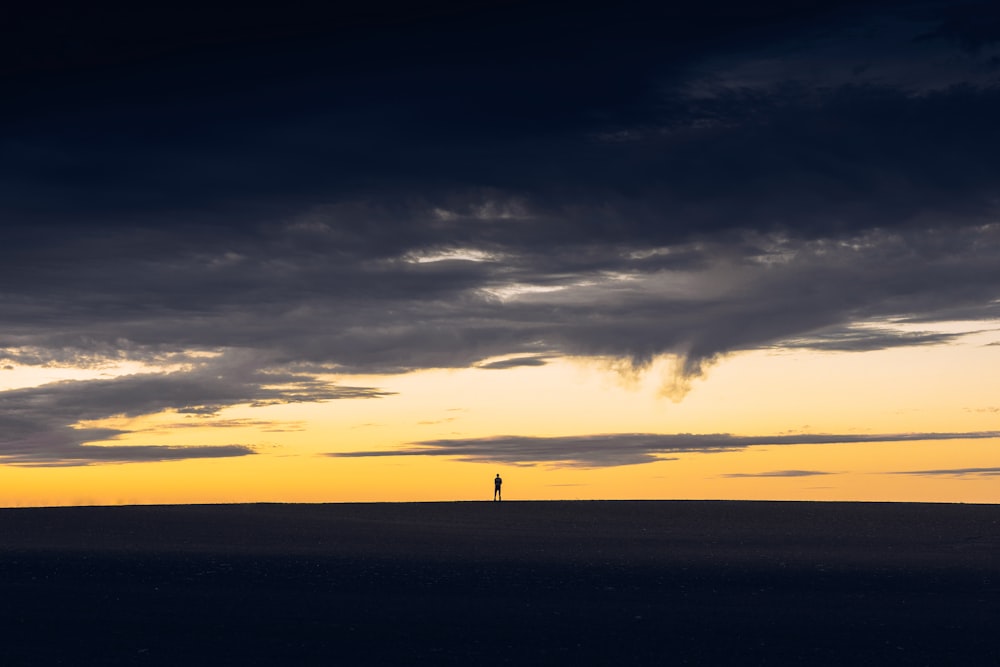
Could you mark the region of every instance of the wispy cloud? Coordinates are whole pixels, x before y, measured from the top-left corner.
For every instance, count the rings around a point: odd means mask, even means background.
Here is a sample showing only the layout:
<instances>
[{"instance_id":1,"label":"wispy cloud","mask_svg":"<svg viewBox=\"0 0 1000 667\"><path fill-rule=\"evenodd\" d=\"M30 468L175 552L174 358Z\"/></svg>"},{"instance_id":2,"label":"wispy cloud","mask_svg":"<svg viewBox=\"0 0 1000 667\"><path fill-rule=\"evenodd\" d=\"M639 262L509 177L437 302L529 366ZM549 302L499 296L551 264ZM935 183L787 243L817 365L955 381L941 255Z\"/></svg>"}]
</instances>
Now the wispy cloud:
<instances>
[{"instance_id":1,"label":"wispy cloud","mask_svg":"<svg viewBox=\"0 0 1000 667\"><path fill-rule=\"evenodd\" d=\"M983 468L966 468L899 471L893 472L888 474L902 475L925 476L969 477L985 477L1000 476L1000 467L985 467Z\"/></svg>"},{"instance_id":2,"label":"wispy cloud","mask_svg":"<svg viewBox=\"0 0 1000 667\"><path fill-rule=\"evenodd\" d=\"M8 450L0 459L4 464L27 467L70 467L100 464L116 464L146 462L161 462L205 458L227 458L254 455L258 451L251 445L237 445L201 446L196 445L180 446L156 445L116 445L112 446L80 445L66 441L60 448L38 446L21 452Z\"/></svg>"},{"instance_id":3,"label":"wispy cloud","mask_svg":"<svg viewBox=\"0 0 1000 667\"><path fill-rule=\"evenodd\" d=\"M443 439L416 442L404 447L384 450L333 452L327 455L335 457L444 456L472 462L492 462L523 465L543 464L578 467L605 467L648 463L673 458L682 453L709 453L742 450L750 447L767 446L934 441L965 439L1000 439L1000 430L958 433L843 434L812 434L757 436L738 436L727 434L642 434L630 433L553 437L504 436L464 439ZM777 476L824 474L806 471L786 471L771 474Z\"/></svg>"},{"instance_id":4,"label":"wispy cloud","mask_svg":"<svg viewBox=\"0 0 1000 667\"><path fill-rule=\"evenodd\" d=\"M723 478L790 478L820 476L835 474L831 472L806 470L780 470L776 471L772 471L753 473L730 473L721 475Z\"/></svg>"},{"instance_id":5,"label":"wispy cloud","mask_svg":"<svg viewBox=\"0 0 1000 667\"><path fill-rule=\"evenodd\" d=\"M248 425L243 421L216 420L205 418L227 407L243 404L260 406L285 403L312 402L350 398L375 398L386 394L374 388L335 385L307 374L261 370L249 363L222 358L185 371L137 374L114 378L79 381L66 381L0 392L0 462L24 465L37 464L78 465L92 463L240 456L255 453L251 446L235 445L222 447L129 445L97 446L97 442L118 440L134 432L128 427L104 427L91 425L113 417L130 418L167 412L195 415L202 426L228 428Z\"/></svg>"},{"instance_id":6,"label":"wispy cloud","mask_svg":"<svg viewBox=\"0 0 1000 667\"><path fill-rule=\"evenodd\" d=\"M854 327L835 327L781 342L781 347L830 351L859 352L886 349L897 347L907 347L945 344L958 340L968 333L916 332L909 332L887 327L856 326Z\"/></svg>"},{"instance_id":7,"label":"wispy cloud","mask_svg":"<svg viewBox=\"0 0 1000 667\"><path fill-rule=\"evenodd\" d=\"M479 369L500 370L522 367L532 367L543 366L548 363L549 357L542 355L531 355L529 356L521 356L480 363L475 366Z\"/></svg>"}]
</instances>

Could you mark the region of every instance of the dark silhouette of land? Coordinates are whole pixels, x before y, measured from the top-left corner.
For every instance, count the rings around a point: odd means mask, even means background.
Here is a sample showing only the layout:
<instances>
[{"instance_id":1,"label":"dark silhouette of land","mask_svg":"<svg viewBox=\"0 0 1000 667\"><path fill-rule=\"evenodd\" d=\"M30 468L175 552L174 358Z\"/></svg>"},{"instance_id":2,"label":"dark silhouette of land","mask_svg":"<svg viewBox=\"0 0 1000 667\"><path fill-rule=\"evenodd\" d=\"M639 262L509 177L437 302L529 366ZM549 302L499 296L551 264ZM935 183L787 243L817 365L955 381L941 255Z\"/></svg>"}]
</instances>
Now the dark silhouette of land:
<instances>
[{"instance_id":1,"label":"dark silhouette of land","mask_svg":"<svg viewBox=\"0 0 1000 667\"><path fill-rule=\"evenodd\" d=\"M565 664L898 665L1000 665L1000 505L657 501L511 502L490 508L484 502L387 504L163 506L0 510L0 665L354 664L515 665Z\"/></svg>"}]
</instances>

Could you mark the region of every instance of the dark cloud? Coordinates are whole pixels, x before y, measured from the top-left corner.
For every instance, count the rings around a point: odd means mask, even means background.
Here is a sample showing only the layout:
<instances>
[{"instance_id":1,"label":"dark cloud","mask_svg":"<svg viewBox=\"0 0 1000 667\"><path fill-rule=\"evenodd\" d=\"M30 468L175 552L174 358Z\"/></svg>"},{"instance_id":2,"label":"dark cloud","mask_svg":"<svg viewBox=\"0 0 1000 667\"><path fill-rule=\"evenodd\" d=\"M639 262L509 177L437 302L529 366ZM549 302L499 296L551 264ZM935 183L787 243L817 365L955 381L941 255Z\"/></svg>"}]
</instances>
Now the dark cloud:
<instances>
[{"instance_id":1,"label":"dark cloud","mask_svg":"<svg viewBox=\"0 0 1000 667\"><path fill-rule=\"evenodd\" d=\"M0 339L9 359L22 363L88 364L116 358L161 361L186 351L243 348L269 363L308 363L343 372L397 372L419 368L468 366L493 356L538 357L550 353L631 357L639 364L663 352L687 355L691 373L704 361L729 351L781 344L864 349L947 341L949 336L898 331L891 326L919 315L926 323L945 318L962 305L982 319L998 315L994 297L1000 274L995 227L941 233L931 231L905 236L876 232L845 240L802 242L780 237L746 237L736 242L701 242L696 250L680 247L677 267L668 264L674 250L631 247L592 248L588 253L517 254L509 250L483 259L417 262L404 257L364 261L348 256L337 262L337 233L323 228L308 233L296 228L273 231L262 245L236 240L214 255L202 246L160 254L154 245L124 257L94 248L93 261L24 265L23 288L0 297L10 322Z\"/></svg>"},{"instance_id":2,"label":"dark cloud","mask_svg":"<svg viewBox=\"0 0 1000 667\"><path fill-rule=\"evenodd\" d=\"M95 436L68 427L81 419L167 410L209 415L222 406L379 395L373 388L329 388L330 373L395 373L427 368L515 368L564 356L615 357L640 368L660 354L681 359L676 396L715 360L732 352L780 346L851 352L955 342L959 334L935 331L935 323L1000 318L1000 127L1000 54L992 5L910 2L622 4L505 3L386 5L340 9L312 3L233 14L210 6L50 12L25 8L12 13L0 51L6 103L0 113L0 203L8 261L0 263L0 364L100 368L123 359L194 370L88 383L102 404L60 386L0 393L18 416L27 397L67 391L69 408L23 418L15 440L34 432L77 446ZM203 354L241 360L216 378L210 377Z\"/></svg>"},{"instance_id":3,"label":"dark cloud","mask_svg":"<svg viewBox=\"0 0 1000 667\"><path fill-rule=\"evenodd\" d=\"M4 464L28 467L70 467L100 464L117 464L143 462L160 462L204 458L222 458L239 457L256 454L255 448L247 445L197 446L143 445L121 445L107 446L83 445L75 446L69 441L62 443L62 448L38 447L29 452L21 452L13 451L0 457Z\"/></svg>"},{"instance_id":4,"label":"dark cloud","mask_svg":"<svg viewBox=\"0 0 1000 667\"><path fill-rule=\"evenodd\" d=\"M65 226L83 221L124 226L168 222L229 229L282 218L313 206L362 200L397 210L420 196L441 207L494 191L528 202L543 215L528 233L491 224L488 231L506 243L645 240L668 244L696 233L741 229L794 229L813 234L909 224L915 217L960 212L963 218L992 214L997 93L980 78L991 52L973 57L944 39L916 40L929 33L951 34L949 5L831 3L809 8L774 2L767 11L725 2L683 9L629 2L617 7L512 4L454 11L400 12L410 20L314 11L277 10L275 26L227 14L214 41L212 12L200 12L190 26L176 15L158 30L152 20L110 56L93 56L114 43L91 22L79 54L45 74L11 76L10 130L5 142L8 217ZM362 240L377 248L453 239L405 218ZM48 61L68 40L40 44L22 43L17 55ZM104 28L120 41L128 11ZM846 76L867 62L865 77Z\"/></svg>"},{"instance_id":5,"label":"dark cloud","mask_svg":"<svg viewBox=\"0 0 1000 667\"><path fill-rule=\"evenodd\" d=\"M758 436L736 436L728 434L613 434L553 437L503 436L480 438L431 440L412 443L408 446L392 450L337 452L327 454L334 457L434 456L444 456L471 462L489 462L523 465L543 464L579 467L600 467L638 464L671 459L671 455L683 453L709 453L741 450L751 447L797 445L937 441L961 439L991 439L1000 437L1000 431L948 433L852 434L813 434ZM823 474L798 471L785 471L779 475L806 474Z\"/></svg>"},{"instance_id":6,"label":"dark cloud","mask_svg":"<svg viewBox=\"0 0 1000 667\"><path fill-rule=\"evenodd\" d=\"M933 30L920 38L925 40L941 39L956 42L974 55L978 55L984 47L1000 42L1000 19L987 2L962 2L948 7L943 14L944 20Z\"/></svg>"}]
</instances>

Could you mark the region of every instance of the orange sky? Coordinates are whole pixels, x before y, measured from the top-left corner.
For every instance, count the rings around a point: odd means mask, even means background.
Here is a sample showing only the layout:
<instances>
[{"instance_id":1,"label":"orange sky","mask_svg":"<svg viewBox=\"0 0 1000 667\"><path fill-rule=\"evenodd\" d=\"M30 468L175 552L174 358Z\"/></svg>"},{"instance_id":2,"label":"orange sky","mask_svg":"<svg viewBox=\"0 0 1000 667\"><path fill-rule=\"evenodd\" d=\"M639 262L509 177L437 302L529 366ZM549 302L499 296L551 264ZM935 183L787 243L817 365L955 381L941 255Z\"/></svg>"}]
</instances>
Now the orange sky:
<instances>
[{"instance_id":1,"label":"orange sky","mask_svg":"<svg viewBox=\"0 0 1000 667\"><path fill-rule=\"evenodd\" d=\"M330 453L395 450L414 442L507 435L558 437L622 433L728 433L732 435L930 433L991 431L1000 423L1000 376L982 370L1000 367L1000 352L995 333L986 330L947 345L858 353L820 353L780 349L734 354L718 361L682 395L670 396L671 360L662 359L641 373L624 373L602 360L559 360L544 366L499 370L426 371L402 375L339 378L349 384L369 384L395 393L387 397L254 407L237 405L211 417L165 413L141 418L104 420L103 425L127 425L132 434L104 444L209 445L251 443L257 453L249 457L57 467L0 466L0 503L6 506L218 502L310 502L472 500L489 498L493 474L503 475L507 499L682 498L783 499L964 502L1000 502L998 439L762 446L715 453L674 452L659 462L605 467L547 463L525 464L462 461L442 456L327 457ZM33 377L40 382L87 372L49 369ZM8 383L32 380L29 373L7 373ZM113 374L137 369L103 369Z\"/></svg>"}]
</instances>

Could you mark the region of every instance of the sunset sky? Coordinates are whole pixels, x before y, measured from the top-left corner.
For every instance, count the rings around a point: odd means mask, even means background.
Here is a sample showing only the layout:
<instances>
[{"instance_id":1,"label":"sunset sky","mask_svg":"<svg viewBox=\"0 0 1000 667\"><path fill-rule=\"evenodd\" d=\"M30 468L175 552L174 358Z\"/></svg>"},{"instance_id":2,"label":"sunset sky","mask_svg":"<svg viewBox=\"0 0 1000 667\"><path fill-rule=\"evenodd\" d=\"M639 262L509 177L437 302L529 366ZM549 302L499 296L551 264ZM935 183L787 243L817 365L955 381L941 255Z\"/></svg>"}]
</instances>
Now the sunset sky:
<instances>
[{"instance_id":1,"label":"sunset sky","mask_svg":"<svg viewBox=\"0 0 1000 667\"><path fill-rule=\"evenodd\" d=\"M363 3L347 8L297 3L240 12L132 2L110 9L10 9L0 42L0 223L0 506L143 503L489 500L495 473L503 475L505 499L765 499L1000 502L1000 11L994 2L740 2L579 4L499 1L479 4Z\"/></svg>"}]
</instances>

